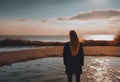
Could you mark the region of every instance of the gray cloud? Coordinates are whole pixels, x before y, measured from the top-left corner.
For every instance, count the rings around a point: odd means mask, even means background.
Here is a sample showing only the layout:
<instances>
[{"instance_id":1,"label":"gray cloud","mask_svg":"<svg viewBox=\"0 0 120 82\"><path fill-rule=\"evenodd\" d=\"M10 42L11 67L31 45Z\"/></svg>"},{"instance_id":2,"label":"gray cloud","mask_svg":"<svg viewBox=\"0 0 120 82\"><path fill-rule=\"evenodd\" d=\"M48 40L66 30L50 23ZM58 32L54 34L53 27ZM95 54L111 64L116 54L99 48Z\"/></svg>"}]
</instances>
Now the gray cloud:
<instances>
[{"instance_id":1,"label":"gray cloud","mask_svg":"<svg viewBox=\"0 0 120 82\"><path fill-rule=\"evenodd\" d=\"M54 22L56 20L60 21L69 20L95 20L108 19L106 20L111 19L108 21L115 22L119 22L120 20L120 10L114 9L99 9L97 10L92 10L84 12L82 12L74 16L68 17L61 17L54 19L53 18ZM42 22L47 22L51 21L51 19L46 19L44 20L40 21Z\"/></svg>"},{"instance_id":2,"label":"gray cloud","mask_svg":"<svg viewBox=\"0 0 120 82\"><path fill-rule=\"evenodd\" d=\"M20 18L22 19L17 19L17 21L22 22L30 21L30 19Z\"/></svg>"},{"instance_id":3,"label":"gray cloud","mask_svg":"<svg viewBox=\"0 0 120 82\"><path fill-rule=\"evenodd\" d=\"M82 12L76 15L69 18L69 20L88 20L101 19L106 19L115 18L119 17L120 19L120 10L110 9L112 10L105 9L107 10L93 10L85 12Z\"/></svg>"},{"instance_id":4,"label":"gray cloud","mask_svg":"<svg viewBox=\"0 0 120 82\"><path fill-rule=\"evenodd\" d=\"M49 21L50 20L45 19L40 21L44 23L45 23Z\"/></svg>"},{"instance_id":5,"label":"gray cloud","mask_svg":"<svg viewBox=\"0 0 120 82\"><path fill-rule=\"evenodd\" d=\"M61 20L59 21L67 20L70 18L68 17L59 17L61 18L56 18L56 20Z\"/></svg>"}]
</instances>

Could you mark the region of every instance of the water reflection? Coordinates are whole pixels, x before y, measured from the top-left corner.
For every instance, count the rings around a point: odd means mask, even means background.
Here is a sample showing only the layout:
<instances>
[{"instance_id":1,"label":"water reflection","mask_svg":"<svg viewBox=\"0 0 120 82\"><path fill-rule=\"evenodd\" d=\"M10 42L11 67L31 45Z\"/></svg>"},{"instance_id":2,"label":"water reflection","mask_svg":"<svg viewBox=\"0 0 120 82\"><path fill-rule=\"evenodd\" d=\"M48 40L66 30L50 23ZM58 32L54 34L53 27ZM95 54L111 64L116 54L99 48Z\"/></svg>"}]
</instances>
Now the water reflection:
<instances>
[{"instance_id":1,"label":"water reflection","mask_svg":"<svg viewBox=\"0 0 120 82\"><path fill-rule=\"evenodd\" d=\"M86 82L119 82L120 78L119 70L120 72L120 70L117 69L116 71L115 68L110 65L110 59L104 58L95 58L91 59L91 62L86 65L86 71L85 69L87 78Z\"/></svg>"},{"instance_id":2,"label":"water reflection","mask_svg":"<svg viewBox=\"0 0 120 82\"><path fill-rule=\"evenodd\" d=\"M11 66L6 66L0 67L0 82L67 82L67 77L65 73L64 72L63 58L61 57L48 57L50 58L46 58L35 60L19 63L14 64ZM83 68L83 73L81 77L81 82L120 82L120 63L119 65L120 59L117 57L96 57L88 56L86 57L85 58L85 64ZM73 82L75 82L75 78L73 78Z\"/></svg>"}]
</instances>

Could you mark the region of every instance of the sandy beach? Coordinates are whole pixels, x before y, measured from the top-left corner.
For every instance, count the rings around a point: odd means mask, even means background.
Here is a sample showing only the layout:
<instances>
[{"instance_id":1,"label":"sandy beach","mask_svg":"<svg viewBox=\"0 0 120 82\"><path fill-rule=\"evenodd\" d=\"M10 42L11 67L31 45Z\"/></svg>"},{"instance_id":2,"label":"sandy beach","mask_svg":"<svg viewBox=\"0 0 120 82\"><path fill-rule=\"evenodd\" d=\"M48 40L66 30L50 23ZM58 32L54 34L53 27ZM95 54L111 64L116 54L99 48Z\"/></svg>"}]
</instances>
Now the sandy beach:
<instances>
[{"instance_id":1,"label":"sandy beach","mask_svg":"<svg viewBox=\"0 0 120 82\"><path fill-rule=\"evenodd\" d=\"M48 47L41 49L32 49L28 50L14 51L0 52L0 66L9 65L11 65L13 63L26 61L31 60L42 58L49 57L61 57L62 55L63 50L63 46L50 46L52 47ZM114 56L119 57L120 55L120 47L108 46L85 46L84 49L85 56Z\"/></svg>"}]
</instances>

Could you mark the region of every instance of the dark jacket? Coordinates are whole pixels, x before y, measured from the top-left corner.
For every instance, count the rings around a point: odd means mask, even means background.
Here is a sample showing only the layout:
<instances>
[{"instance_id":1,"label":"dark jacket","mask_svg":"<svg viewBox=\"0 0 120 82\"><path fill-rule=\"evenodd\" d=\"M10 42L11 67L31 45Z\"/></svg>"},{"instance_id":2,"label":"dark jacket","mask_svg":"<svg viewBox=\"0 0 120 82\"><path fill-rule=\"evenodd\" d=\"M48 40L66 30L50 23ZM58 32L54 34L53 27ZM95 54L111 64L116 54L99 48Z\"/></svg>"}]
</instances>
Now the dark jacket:
<instances>
[{"instance_id":1,"label":"dark jacket","mask_svg":"<svg viewBox=\"0 0 120 82\"><path fill-rule=\"evenodd\" d=\"M80 73L81 75L82 71L82 67L84 64L84 56L83 47L82 43L80 43L79 52L78 50L78 55L76 56L72 56L70 52L70 45L68 41L67 43L65 43L63 51L63 59L65 67L66 67L65 72L68 73L73 73L71 74Z\"/></svg>"}]
</instances>

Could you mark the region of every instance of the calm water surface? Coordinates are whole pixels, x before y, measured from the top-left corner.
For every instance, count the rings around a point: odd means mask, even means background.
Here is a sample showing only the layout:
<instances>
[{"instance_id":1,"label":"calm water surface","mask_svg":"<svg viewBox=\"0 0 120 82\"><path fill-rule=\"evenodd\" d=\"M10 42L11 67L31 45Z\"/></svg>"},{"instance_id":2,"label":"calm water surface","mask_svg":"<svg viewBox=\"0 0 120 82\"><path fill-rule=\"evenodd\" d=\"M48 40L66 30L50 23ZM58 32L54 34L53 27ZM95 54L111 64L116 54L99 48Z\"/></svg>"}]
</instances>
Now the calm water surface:
<instances>
[{"instance_id":1,"label":"calm water surface","mask_svg":"<svg viewBox=\"0 0 120 82\"><path fill-rule=\"evenodd\" d=\"M35 60L19 63L12 64L12 66L6 66L0 67L0 82L67 82L67 78L65 73L64 72L65 67L64 67L63 63L63 59L60 57L50 57L46 58ZM83 68L83 73L81 77L81 82L120 82L120 58L118 57L100 57L86 56L85 59L85 64ZM73 82L75 82L75 79L73 75Z\"/></svg>"},{"instance_id":2,"label":"calm water surface","mask_svg":"<svg viewBox=\"0 0 120 82\"><path fill-rule=\"evenodd\" d=\"M67 36L48 36L42 35L44 36L40 35L42 36L31 36L17 35L11 35L7 36L0 36L0 40L9 39L16 39L27 40L34 41L38 41L51 42L49 41L56 42L65 42L69 40L69 37Z\"/></svg>"}]
</instances>

